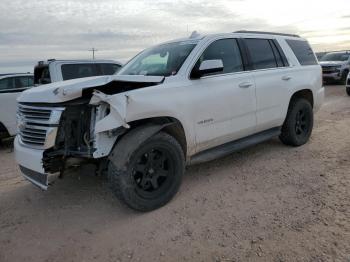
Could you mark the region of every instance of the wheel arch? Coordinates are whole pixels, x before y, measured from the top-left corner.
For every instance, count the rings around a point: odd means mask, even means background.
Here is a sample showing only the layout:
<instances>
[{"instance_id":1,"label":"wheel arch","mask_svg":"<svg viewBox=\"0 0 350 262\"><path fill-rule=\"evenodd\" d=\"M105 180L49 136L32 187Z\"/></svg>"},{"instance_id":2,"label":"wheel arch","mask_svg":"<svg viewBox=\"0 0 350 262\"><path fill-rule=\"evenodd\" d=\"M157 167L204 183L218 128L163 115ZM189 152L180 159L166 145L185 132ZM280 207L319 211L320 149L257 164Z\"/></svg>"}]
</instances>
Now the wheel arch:
<instances>
[{"instance_id":1,"label":"wheel arch","mask_svg":"<svg viewBox=\"0 0 350 262\"><path fill-rule=\"evenodd\" d=\"M128 123L131 127L131 129L141 126L150 125L158 125L162 126L159 130L159 131L163 131L174 137L179 143L181 146L186 157L187 151L187 142L186 133L181 121L176 118L168 116L163 116L165 117L155 117L137 120Z\"/></svg>"},{"instance_id":2,"label":"wheel arch","mask_svg":"<svg viewBox=\"0 0 350 262\"><path fill-rule=\"evenodd\" d=\"M289 103L289 107L292 101L296 99L303 98L310 102L310 103L313 109L314 103L314 95L312 90L310 89L303 89L295 92L291 97Z\"/></svg>"},{"instance_id":3,"label":"wheel arch","mask_svg":"<svg viewBox=\"0 0 350 262\"><path fill-rule=\"evenodd\" d=\"M166 116L167 117L155 117L136 120L127 123L131 127L125 131L116 141L110 154L111 158L113 158L116 151L121 147L125 147L128 142L135 148L150 137L158 132L162 131L172 136L177 140L181 147L183 151L185 159L187 159L188 144L187 143L186 134L183 126L179 120L175 118ZM132 138L136 136L138 138Z\"/></svg>"}]
</instances>

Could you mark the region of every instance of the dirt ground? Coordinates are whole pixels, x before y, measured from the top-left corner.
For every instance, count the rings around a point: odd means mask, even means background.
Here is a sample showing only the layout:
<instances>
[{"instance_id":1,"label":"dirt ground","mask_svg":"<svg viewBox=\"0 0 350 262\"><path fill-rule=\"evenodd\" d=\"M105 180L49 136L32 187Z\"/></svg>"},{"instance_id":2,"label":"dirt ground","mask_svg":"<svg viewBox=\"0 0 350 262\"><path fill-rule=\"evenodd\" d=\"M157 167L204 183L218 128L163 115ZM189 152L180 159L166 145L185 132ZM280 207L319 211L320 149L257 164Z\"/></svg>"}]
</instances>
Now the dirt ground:
<instances>
[{"instance_id":1,"label":"dirt ground","mask_svg":"<svg viewBox=\"0 0 350 262\"><path fill-rule=\"evenodd\" d=\"M286 147L275 139L219 160L188 168L180 191L170 203L161 209L148 213L137 213L121 205L110 192L104 178L88 175L82 170L57 181L46 193L35 187L21 177L14 159L11 145L0 148L0 261L53 261L244 261L350 261L350 100L342 86L327 86L326 91L326 102L315 118L315 125L311 140L308 144L298 148Z\"/></svg>"}]
</instances>

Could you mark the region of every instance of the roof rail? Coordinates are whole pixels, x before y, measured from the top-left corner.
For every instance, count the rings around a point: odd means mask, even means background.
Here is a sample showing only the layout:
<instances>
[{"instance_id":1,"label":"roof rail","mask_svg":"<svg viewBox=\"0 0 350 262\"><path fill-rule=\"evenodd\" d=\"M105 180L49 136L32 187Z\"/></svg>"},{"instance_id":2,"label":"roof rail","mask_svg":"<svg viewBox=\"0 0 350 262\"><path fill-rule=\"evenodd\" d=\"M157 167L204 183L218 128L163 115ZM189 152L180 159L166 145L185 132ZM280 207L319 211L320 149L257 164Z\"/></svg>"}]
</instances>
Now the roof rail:
<instances>
[{"instance_id":1,"label":"roof rail","mask_svg":"<svg viewBox=\"0 0 350 262\"><path fill-rule=\"evenodd\" d=\"M236 33L245 33L260 34L275 35L288 36L292 37L296 37L300 38L300 36L295 34L279 33L272 32L256 31L240 30L238 31L233 32Z\"/></svg>"}]
</instances>

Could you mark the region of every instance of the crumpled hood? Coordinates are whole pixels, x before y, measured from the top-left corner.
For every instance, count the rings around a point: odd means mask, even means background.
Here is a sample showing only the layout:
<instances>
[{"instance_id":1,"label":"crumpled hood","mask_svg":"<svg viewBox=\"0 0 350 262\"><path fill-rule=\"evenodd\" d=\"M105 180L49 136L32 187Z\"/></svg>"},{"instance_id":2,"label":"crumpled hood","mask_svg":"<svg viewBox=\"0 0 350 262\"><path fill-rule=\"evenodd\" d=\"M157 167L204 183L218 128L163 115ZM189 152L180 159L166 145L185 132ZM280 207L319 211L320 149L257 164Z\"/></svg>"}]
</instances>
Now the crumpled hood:
<instances>
[{"instance_id":1,"label":"crumpled hood","mask_svg":"<svg viewBox=\"0 0 350 262\"><path fill-rule=\"evenodd\" d=\"M321 61L318 63L322 66L340 66L344 64L344 62L342 61Z\"/></svg>"},{"instance_id":2,"label":"crumpled hood","mask_svg":"<svg viewBox=\"0 0 350 262\"><path fill-rule=\"evenodd\" d=\"M99 76L76 79L64 81L57 82L49 84L31 88L21 93L21 95L17 98L17 102L39 103L60 103L72 100L81 97L84 89L86 89L105 85L113 81L148 83L160 83L164 80L164 76L153 76L131 75L112 75L110 76Z\"/></svg>"}]
</instances>

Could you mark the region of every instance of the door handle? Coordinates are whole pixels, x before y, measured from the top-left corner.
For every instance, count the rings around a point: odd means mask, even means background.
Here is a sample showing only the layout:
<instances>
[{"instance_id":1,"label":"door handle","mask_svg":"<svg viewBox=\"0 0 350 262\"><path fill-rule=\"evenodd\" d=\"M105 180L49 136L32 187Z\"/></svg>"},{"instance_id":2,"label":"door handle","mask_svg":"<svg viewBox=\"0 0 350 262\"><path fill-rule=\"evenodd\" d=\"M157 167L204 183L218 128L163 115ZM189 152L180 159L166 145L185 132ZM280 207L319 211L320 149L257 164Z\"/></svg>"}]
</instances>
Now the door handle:
<instances>
[{"instance_id":1,"label":"door handle","mask_svg":"<svg viewBox=\"0 0 350 262\"><path fill-rule=\"evenodd\" d=\"M282 80L287 81L291 79L291 77L289 76L284 76L283 75Z\"/></svg>"},{"instance_id":2,"label":"door handle","mask_svg":"<svg viewBox=\"0 0 350 262\"><path fill-rule=\"evenodd\" d=\"M252 83L248 82L242 82L244 83L240 83L239 86L241 88L248 88L252 86Z\"/></svg>"}]
</instances>

